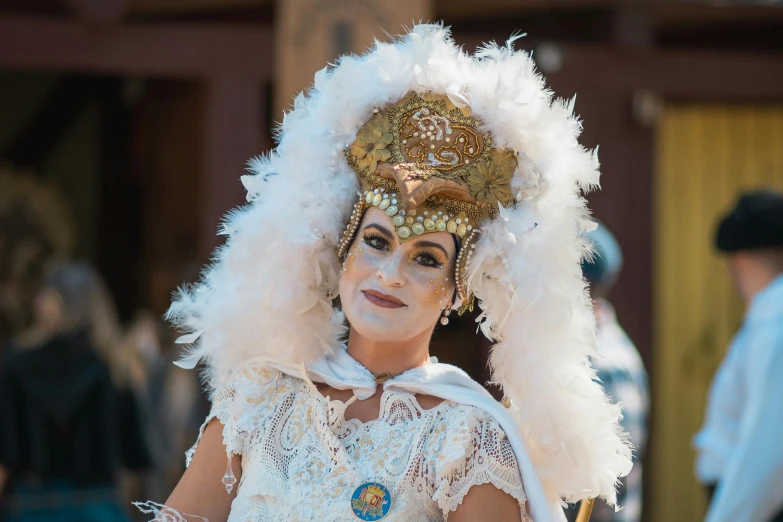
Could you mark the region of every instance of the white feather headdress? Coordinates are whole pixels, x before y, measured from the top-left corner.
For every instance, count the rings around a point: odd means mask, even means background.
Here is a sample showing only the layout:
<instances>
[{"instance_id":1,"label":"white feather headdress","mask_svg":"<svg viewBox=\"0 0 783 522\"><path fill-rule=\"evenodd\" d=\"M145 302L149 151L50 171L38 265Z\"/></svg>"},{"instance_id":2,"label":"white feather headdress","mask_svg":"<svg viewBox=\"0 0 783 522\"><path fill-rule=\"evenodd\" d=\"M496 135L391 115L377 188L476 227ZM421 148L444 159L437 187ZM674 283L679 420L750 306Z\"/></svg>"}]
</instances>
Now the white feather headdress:
<instances>
[{"instance_id":1,"label":"white feather headdress","mask_svg":"<svg viewBox=\"0 0 783 522\"><path fill-rule=\"evenodd\" d=\"M345 332L342 315L331 304L337 292L340 264L335 250L351 212L359 182L343 154L374 107L395 102L410 92L445 94L456 104L467 105L484 123L494 142L525 154L512 184L518 190L537 184L536 195L506 209L484 227L469 268L468 285L482 307L481 330L496 343L490 358L493 378L515 404L516 418L549 499L570 501L599 496L614 504L616 480L630 471L630 449L619 425L620 408L611 404L595 379L587 357L595 352L594 319L579 265L588 248L581 234L591 225L581 191L598 185L598 158L576 142L581 128L571 102L554 99L528 54L491 43L471 57L454 44L447 29L439 25L419 25L393 43L377 43L367 55L343 57L335 67L318 72L307 96L300 94L283 120L277 149L250 162L251 174L241 179L248 192L248 205L229 214L223 227L228 239L199 283L179 292L168 316L188 333L182 340L193 345L185 359L206 361L211 390L219 388L238 364L261 355L295 363L313 361L337 346Z\"/></svg>"}]
</instances>

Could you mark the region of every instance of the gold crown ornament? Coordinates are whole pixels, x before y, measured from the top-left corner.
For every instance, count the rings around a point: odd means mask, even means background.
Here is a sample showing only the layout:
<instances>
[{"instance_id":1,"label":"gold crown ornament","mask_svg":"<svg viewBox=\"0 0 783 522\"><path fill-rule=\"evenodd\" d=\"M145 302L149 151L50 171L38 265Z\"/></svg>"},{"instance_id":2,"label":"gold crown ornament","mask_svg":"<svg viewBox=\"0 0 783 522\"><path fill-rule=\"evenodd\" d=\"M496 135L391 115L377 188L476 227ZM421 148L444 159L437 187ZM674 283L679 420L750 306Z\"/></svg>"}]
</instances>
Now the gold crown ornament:
<instances>
[{"instance_id":1,"label":"gold crown ornament","mask_svg":"<svg viewBox=\"0 0 783 522\"><path fill-rule=\"evenodd\" d=\"M511 182L518 165L517 153L510 149L496 149L488 132L482 130L482 122L472 114L469 108L456 106L445 95L410 93L393 105L374 109L370 118L358 131L355 140L345 151L347 161L357 175L361 188L348 225L338 245L338 255L343 260L353 239L365 210L373 206L383 210L390 219L401 242L432 232L448 231L462 239L457 260L455 278L459 297L462 301L460 313L473 308L473 297L467 289L464 277L482 224L496 216L500 205L507 206L515 202Z\"/></svg>"}]
</instances>

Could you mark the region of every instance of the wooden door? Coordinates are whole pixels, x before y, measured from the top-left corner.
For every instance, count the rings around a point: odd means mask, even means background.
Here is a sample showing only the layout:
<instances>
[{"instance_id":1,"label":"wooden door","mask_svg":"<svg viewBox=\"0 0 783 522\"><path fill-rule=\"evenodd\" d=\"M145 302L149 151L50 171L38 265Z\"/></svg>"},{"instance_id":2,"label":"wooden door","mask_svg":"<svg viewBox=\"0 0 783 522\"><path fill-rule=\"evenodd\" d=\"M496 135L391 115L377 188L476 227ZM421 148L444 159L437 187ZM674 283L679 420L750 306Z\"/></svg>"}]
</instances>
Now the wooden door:
<instances>
[{"instance_id":1,"label":"wooden door","mask_svg":"<svg viewBox=\"0 0 783 522\"><path fill-rule=\"evenodd\" d=\"M651 435L653 480L650 511L655 522L690 522L702 520L706 509L706 496L694 476L694 453L690 441L702 424L709 384L742 317L743 304L731 285L725 266L713 247L716 220L731 207L740 191L754 187L783 187L783 105L751 106L675 105L665 109L657 134L657 168L654 198L654 307L653 430Z\"/></svg>"}]
</instances>

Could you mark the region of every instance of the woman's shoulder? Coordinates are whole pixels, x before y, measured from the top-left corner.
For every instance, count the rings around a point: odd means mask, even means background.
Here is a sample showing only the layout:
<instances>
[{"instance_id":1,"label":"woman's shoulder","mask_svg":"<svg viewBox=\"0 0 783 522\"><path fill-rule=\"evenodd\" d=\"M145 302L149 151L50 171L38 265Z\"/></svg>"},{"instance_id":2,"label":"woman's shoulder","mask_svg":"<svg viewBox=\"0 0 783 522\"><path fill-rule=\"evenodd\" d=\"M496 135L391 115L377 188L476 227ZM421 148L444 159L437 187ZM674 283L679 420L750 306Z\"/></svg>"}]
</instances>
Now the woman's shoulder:
<instances>
[{"instance_id":1,"label":"woman's shoulder","mask_svg":"<svg viewBox=\"0 0 783 522\"><path fill-rule=\"evenodd\" d=\"M236 367L225 384L215 389L212 399L213 407L221 403L239 403L245 408L265 404L269 406L285 395L304 391L307 386L304 380L285 373L271 367L263 361L249 361Z\"/></svg>"},{"instance_id":2,"label":"woman's shoulder","mask_svg":"<svg viewBox=\"0 0 783 522\"><path fill-rule=\"evenodd\" d=\"M284 400L286 396L299 394L307 390L305 381L270 367L265 363L257 361L249 361L236 367L225 381L212 392L212 405L210 411L202 425L196 445L188 452L188 463L210 421L217 419L223 426L223 441L228 452L240 455L247 436L264 424L264 419L269 418L279 407L289 401Z\"/></svg>"},{"instance_id":3,"label":"woman's shoulder","mask_svg":"<svg viewBox=\"0 0 783 522\"><path fill-rule=\"evenodd\" d=\"M487 452L499 457L503 455L510 457L504 465L516 468L516 460L505 432L496 419L487 411L479 407L446 401L436 409L438 418L433 427L430 447L438 453L438 460L443 464L449 463L458 464L466 459L472 459L479 453Z\"/></svg>"},{"instance_id":4,"label":"woman's shoulder","mask_svg":"<svg viewBox=\"0 0 783 522\"><path fill-rule=\"evenodd\" d=\"M452 426L462 427L473 430L478 429L486 430L489 429L504 433L497 419L484 409L480 407L451 401L445 401L438 409L442 411L442 417Z\"/></svg>"},{"instance_id":5,"label":"woman's shoulder","mask_svg":"<svg viewBox=\"0 0 783 522\"><path fill-rule=\"evenodd\" d=\"M439 408L443 421L435 426L436 438L430 446L430 458L434 458L434 469L438 484L433 498L446 513L455 510L472 486L489 483L514 497L522 507L526 500L520 470L512 447L504 431L497 420L487 411L479 407L448 401Z\"/></svg>"}]
</instances>

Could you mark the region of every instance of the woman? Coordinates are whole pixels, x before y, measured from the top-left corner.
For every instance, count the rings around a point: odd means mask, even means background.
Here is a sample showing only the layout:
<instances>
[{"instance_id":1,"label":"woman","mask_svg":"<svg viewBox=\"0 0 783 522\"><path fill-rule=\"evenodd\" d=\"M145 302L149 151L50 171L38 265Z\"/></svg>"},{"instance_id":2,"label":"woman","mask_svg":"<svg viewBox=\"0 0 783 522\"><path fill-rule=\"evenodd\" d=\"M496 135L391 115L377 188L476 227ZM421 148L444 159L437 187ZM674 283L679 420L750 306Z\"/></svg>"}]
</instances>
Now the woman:
<instances>
[{"instance_id":1,"label":"woman","mask_svg":"<svg viewBox=\"0 0 783 522\"><path fill-rule=\"evenodd\" d=\"M630 452L618 424L619 409L607 402L586 358L593 348L593 321L578 263L586 250L579 233L589 224L579 189L597 183L597 160L575 142L580 128L568 104L552 100L526 54L492 45L473 58L460 51L442 26L418 26L394 44L379 43L364 57L344 57L334 69L319 72L309 96L299 96L282 124L280 144L272 154L253 162L254 175L243 178L251 204L230 216L224 228L230 239L201 284L181 294L169 313L189 333L180 340L194 345L182 366L205 360L214 403L189 467L164 508L142 505L161 520L181 520L188 513L209 521L274 520L521 520L549 521L562 515L560 503L600 495L613 502L615 480L630 470ZM494 379L504 387L506 409L459 369L430 360L428 346L436 322L447 322L452 309L470 309L478 298L482 332L497 342L491 358ZM346 346L340 344L345 332L343 312L349 323ZM332 306L339 293L343 313Z\"/></svg>"},{"instance_id":2,"label":"woman","mask_svg":"<svg viewBox=\"0 0 783 522\"><path fill-rule=\"evenodd\" d=\"M33 327L20 336L0 376L0 466L8 470L0 511L7 522L102 522L130 520L119 486L122 470L142 468L150 464L136 403L128 382L128 368L117 344L118 327L109 296L95 271L85 263L59 262L47 272L35 300L35 318Z\"/></svg>"}]
</instances>

